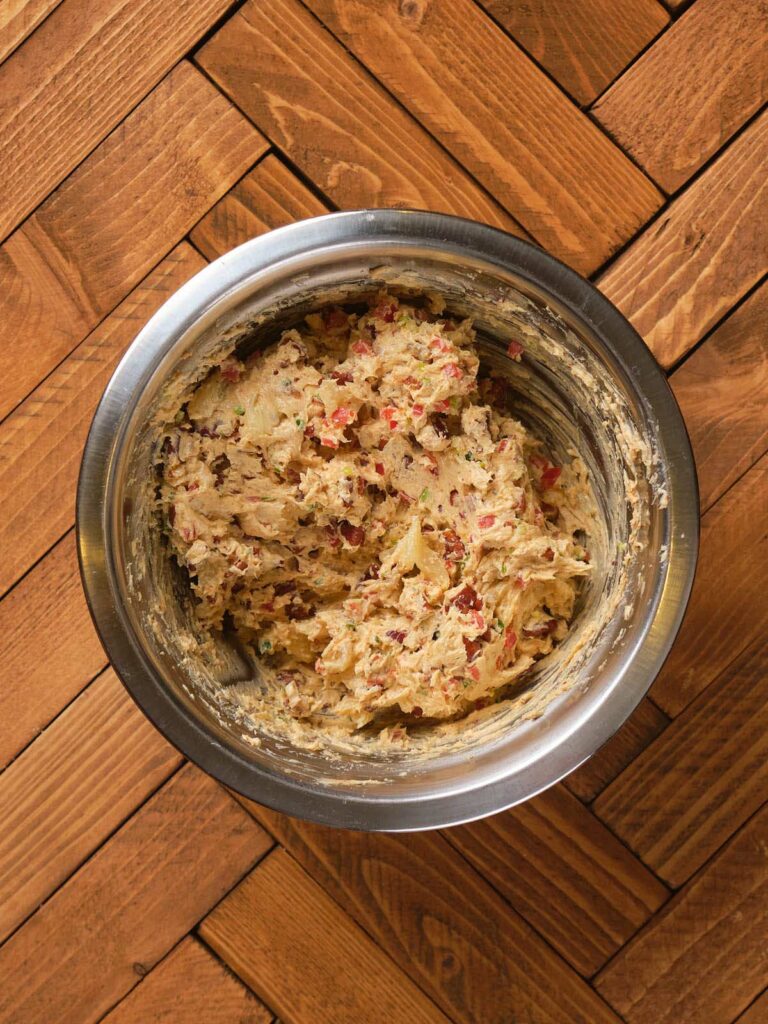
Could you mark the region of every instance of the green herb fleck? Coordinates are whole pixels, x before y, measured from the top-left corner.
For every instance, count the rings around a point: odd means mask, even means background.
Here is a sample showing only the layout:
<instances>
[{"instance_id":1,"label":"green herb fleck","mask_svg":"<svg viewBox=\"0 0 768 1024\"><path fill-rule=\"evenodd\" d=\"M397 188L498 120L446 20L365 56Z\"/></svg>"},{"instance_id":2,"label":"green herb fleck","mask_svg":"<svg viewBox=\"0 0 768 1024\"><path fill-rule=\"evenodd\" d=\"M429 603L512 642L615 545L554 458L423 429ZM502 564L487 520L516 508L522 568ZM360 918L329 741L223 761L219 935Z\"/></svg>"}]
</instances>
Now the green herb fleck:
<instances>
[{"instance_id":1,"label":"green herb fleck","mask_svg":"<svg viewBox=\"0 0 768 1024\"><path fill-rule=\"evenodd\" d=\"M302 427L304 424L304 422L302 418L297 418L296 417L295 422L298 427Z\"/></svg>"},{"instance_id":2,"label":"green herb fleck","mask_svg":"<svg viewBox=\"0 0 768 1024\"><path fill-rule=\"evenodd\" d=\"M500 633L504 631L504 623L498 618L494 624L494 628Z\"/></svg>"},{"instance_id":3,"label":"green herb fleck","mask_svg":"<svg viewBox=\"0 0 768 1024\"><path fill-rule=\"evenodd\" d=\"M244 416L245 414L245 409L240 405L238 405L234 407L234 413L239 416Z\"/></svg>"},{"instance_id":4,"label":"green herb fleck","mask_svg":"<svg viewBox=\"0 0 768 1024\"><path fill-rule=\"evenodd\" d=\"M461 398L458 396L451 396L449 400L449 404L454 411L458 411L460 407L461 402Z\"/></svg>"},{"instance_id":5,"label":"green herb fleck","mask_svg":"<svg viewBox=\"0 0 768 1024\"><path fill-rule=\"evenodd\" d=\"M424 502L428 500L430 492L428 488L424 488L419 497L419 501Z\"/></svg>"},{"instance_id":6,"label":"green herb fleck","mask_svg":"<svg viewBox=\"0 0 768 1024\"><path fill-rule=\"evenodd\" d=\"M347 622L346 624L346 628L352 631L356 631L357 627L355 623L353 622Z\"/></svg>"},{"instance_id":7,"label":"green herb fleck","mask_svg":"<svg viewBox=\"0 0 768 1024\"><path fill-rule=\"evenodd\" d=\"M502 563L501 568L502 575L506 575L508 567L506 562Z\"/></svg>"},{"instance_id":8,"label":"green herb fleck","mask_svg":"<svg viewBox=\"0 0 768 1024\"><path fill-rule=\"evenodd\" d=\"M266 653L270 652L272 648L272 643L268 640L259 640L259 649L260 653Z\"/></svg>"},{"instance_id":9,"label":"green herb fleck","mask_svg":"<svg viewBox=\"0 0 768 1024\"><path fill-rule=\"evenodd\" d=\"M468 451L465 455L466 462L467 461L471 461L473 460L473 456L472 452Z\"/></svg>"}]
</instances>

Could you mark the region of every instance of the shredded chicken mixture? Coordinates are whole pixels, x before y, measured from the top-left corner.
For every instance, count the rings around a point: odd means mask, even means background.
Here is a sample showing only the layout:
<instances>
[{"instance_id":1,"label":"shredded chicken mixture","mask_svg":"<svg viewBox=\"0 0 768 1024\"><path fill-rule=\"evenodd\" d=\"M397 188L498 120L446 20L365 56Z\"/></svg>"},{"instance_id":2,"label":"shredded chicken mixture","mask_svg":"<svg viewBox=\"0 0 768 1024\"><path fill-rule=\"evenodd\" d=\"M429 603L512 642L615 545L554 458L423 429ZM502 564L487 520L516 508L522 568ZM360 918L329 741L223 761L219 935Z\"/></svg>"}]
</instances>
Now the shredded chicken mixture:
<instances>
[{"instance_id":1,"label":"shredded chicken mixture","mask_svg":"<svg viewBox=\"0 0 768 1024\"><path fill-rule=\"evenodd\" d=\"M437 295L407 304L380 293L362 315L335 306L307 317L303 329L285 331L278 343L243 362L230 356L201 383L168 430L162 449L160 499L174 557L187 569L202 624L213 631L231 627L258 652L269 682L261 706L276 724L291 719L355 731L368 726L387 740L402 739L411 725L460 717L495 700L568 633L579 579L590 571L586 542L590 503L584 468L578 459L561 468L521 423L491 403L494 382L479 382L472 324L445 319ZM520 360L523 347L513 341L508 354Z\"/></svg>"}]
</instances>

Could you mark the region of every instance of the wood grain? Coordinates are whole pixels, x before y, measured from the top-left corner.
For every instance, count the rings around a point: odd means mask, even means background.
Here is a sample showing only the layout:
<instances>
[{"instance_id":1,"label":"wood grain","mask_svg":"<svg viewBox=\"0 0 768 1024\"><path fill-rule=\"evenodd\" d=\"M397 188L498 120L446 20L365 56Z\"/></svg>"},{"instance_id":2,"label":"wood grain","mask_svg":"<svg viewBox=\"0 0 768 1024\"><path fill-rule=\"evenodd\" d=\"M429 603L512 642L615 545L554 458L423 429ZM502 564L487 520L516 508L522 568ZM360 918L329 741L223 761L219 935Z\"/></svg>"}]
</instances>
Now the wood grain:
<instances>
[{"instance_id":1,"label":"wood grain","mask_svg":"<svg viewBox=\"0 0 768 1024\"><path fill-rule=\"evenodd\" d=\"M271 1012L246 988L207 950L195 938L185 939L140 982L103 1020L102 1024L269 1024L273 1020Z\"/></svg>"},{"instance_id":2,"label":"wood grain","mask_svg":"<svg viewBox=\"0 0 768 1024\"><path fill-rule=\"evenodd\" d=\"M2 656L0 660L0 770L4 767L105 666L107 659L94 629L81 587L75 548L74 531L70 531L12 592L0 604L0 635L2 639Z\"/></svg>"},{"instance_id":3,"label":"wood grain","mask_svg":"<svg viewBox=\"0 0 768 1024\"><path fill-rule=\"evenodd\" d=\"M768 618L768 603L764 600L768 586L768 458L766 454L703 518L699 561L692 595L683 625L671 653L651 691L652 698L668 714L674 717L718 677L721 671L754 641L764 636Z\"/></svg>"},{"instance_id":4,"label":"wood grain","mask_svg":"<svg viewBox=\"0 0 768 1024\"><path fill-rule=\"evenodd\" d=\"M611 739L581 766L563 780L564 786L586 803L591 801L639 755L645 747L665 729L669 721L666 715L645 697L629 718Z\"/></svg>"},{"instance_id":5,"label":"wood grain","mask_svg":"<svg viewBox=\"0 0 768 1024\"><path fill-rule=\"evenodd\" d=\"M576 798L562 787L554 787L534 799L499 815L446 831L446 837L531 925L553 945L581 974L592 975L639 929L667 898L666 890Z\"/></svg>"},{"instance_id":6,"label":"wood grain","mask_svg":"<svg viewBox=\"0 0 768 1024\"><path fill-rule=\"evenodd\" d=\"M0 62L6 59L49 14L60 4L63 0L6 0L0 7Z\"/></svg>"},{"instance_id":7,"label":"wood grain","mask_svg":"<svg viewBox=\"0 0 768 1024\"><path fill-rule=\"evenodd\" d=\"M205 941L272 1007L291 1024L313 1024L326 1018L332 1006L334 1024L390 1024L401 1019L412 1024L444 1022L448 1019L298 865L284 850L275 850L201 923L200 932Z\"/></svg>"},{"instance_id":8,"label":"wood grain","mask_svg":"<svg viewBox=\"0 0 768 1024\"><path fill-rule=\"evenodd\" d=\"M609 0L529 0L525 3L515 0L481 0L483 6L552 76L568 92L581 104L591 103L626 66L669 22L669 15L656 0L623 0L622 4Z\"/></svg>"},{"instance_id":9,"label":"wood grain","mask_svg":"<svg viewBox=\"0 0 768 1024\"><path fill-rule=\"evenodd\" d=\"M226 10L231 0L92 0L88 4L64 0L30 40L0 68L0 180L4 181L0 202L0 238L4 237L45 198L132 109L178 61L190 47Z\"/></svg>"},{"instance_id":10,"label":"wood grain","mask_svg":"<svg viewBox=\"0 0 768 1024\"><path fill-rule=\"evenodd\" d=\"M307 4L345 44L450 151L472 172L540 244L583 273L592 272L648 219L661 203L661 196L644 175L573 105L472 0L443 0L439 3L392 0L307 0ZM277 12L284 0L272 0L269 6Z\"/></svg>"},{"instance_id":11,"label":"wood grain","mask_svg":"<svg viewBox=\"0 0 768 1024\"><path fill-rule=\"evenodd\" d=\"M768 1024L768 989L738 1018L735 1024Z\"/></svg>"},{"instance_id":12,"label":"wood grain","mask_svg":"<svg viewBox=\"0 0 768 1024\"><path fill-rule=\"evenodd\" d=\"M0 322L0 416L6 415L110 310L114 308L267 148L263 139L199 72L187 64L180 64L164 80L0 249L0 278L4 299L4 316Z\"/></svg>"},{"instance_id":13,"label":"wood grain","mask_svg":"<svg viewBox=\"0 0 768 1024\"><path fill-rule=\"evenodd\" d=\"M0 777L0 895L0 942L82 863L85 858L182 763L182 756L168 744L143 715L110 669L90 685Z\"/></svg>"},{"instance_id":14,"label":"wood grain","mask_svg":"<svg viewBox=\"0 0 768 1024\"><path fill-rule=\"evenodd\" d=\"M685 420L693 448L699 482L702 511L706 511L768 448L768 282L764 284L716 329L705 345L696 350L672 376L671 383Z\"/></svg>"},{"instance_id":15,"label":"wood grain","mask_svg":"<svg viewBox=\"0 0 768 1024\"><path fill-rule=\"evenodd\" d=\"M577 1020L594 1024L614 1019L591 990L490 887L440 834L380 835L335 830L293 819L242 801L317 881L435 1001L453 1020L502 1024L515 1020L569 1024Z\"/></svg>"},{"instance_id":16,"label":"wood grain","mask_svg":"<svg viewBox=\"0 0 768 1024\"><path fill-rule=\"evenodd\" d=\"M75 511L75 494L82 451L96 406L117 363L143 324L175 290L205 265L204 261L186 242L180 245L52 372L0 426L0 490L6 495L0 531L0 594L4 591L73 524Z\"/></svg>"},{"instance_id":17,"label":"wood grain","mask_svg":"<svg viewBox=\"0 0 768 1024\"><path fill-rule=\"evenodd\" d=\"M763 804L768 789L768 651L762 636L697 700L598 798L593 809L604 822L667 882L676 887L683 883Z\"/></svg>"},{"instance_id":18,"label":"wood grain","mask_svg":"<svg viewBox=\"0 0 768 1024\"><path fill-rule=\"evenodd\" d=\"M599 121L668 193L678 190L768 99L768 3L764 0L699 0L620 78L596 104L594 112Z\"/></svg>"},{"instance_id":19,"label":"wood grain","mask_svg":"<svg viewBox=\"0 0 768 1024\"><path fill-rule=\"evenodd\" d=\"M250 238L301 219L317 216L330 211L274 154L268 154L254 169L211 209L191 233L191 241L211 261Z\"/></svg>"},{"instance_id":20,"label":"wood grain","mask_svg":"<svg viewBox=\"0 0 768 1024\"><path fill-rule=\"evenodd\" d=\"M596 979L597 988L630 1024L729 1024L764 987L768 962L768 806L743 828L716 859L683 890L667 911L657 916L633 942Z\"/></svg>"},{"instance_id":21,"label":"wood grain","mask_svg":"<svg viewBox=\"0 0 768 1024\"><path fill-rule=\"evenodd\" d=\"M296 0L269 0L246 4L197 54L196 60L217 83L326 195L342 208L381 207L407 207L443 211L476 219L518 234L525 234L515 220L485 193L461 168L345 51Z\"/></svg>"},{"instance_id":22,"label":"wood grain","mask_svg":"<svg viewBox=\"0 0 768 1024\"><path fill-rule=\"evenodd\" d=\"M598 282L600 288L634 324L663 366L670 367L698 342L768 270L764 226L768 219L768 181L764 172L768 157L768 116L766 112L735 140L704 173L639 237Z\"/></svg>"},{"instance_id":23,"label":"wood grain","mask_svg":"<svg viewBox=\"0 0 768 1024\"><path fill-rule=\"evenodd\" d=\"M88 1024L97 1021L150 970L270 847L264 831L210 778L186 765L0 948L0 978L23 978L25 983L0 986L0 1020L45 1024L64 1019Z\"/></svg>"}]
</instances>

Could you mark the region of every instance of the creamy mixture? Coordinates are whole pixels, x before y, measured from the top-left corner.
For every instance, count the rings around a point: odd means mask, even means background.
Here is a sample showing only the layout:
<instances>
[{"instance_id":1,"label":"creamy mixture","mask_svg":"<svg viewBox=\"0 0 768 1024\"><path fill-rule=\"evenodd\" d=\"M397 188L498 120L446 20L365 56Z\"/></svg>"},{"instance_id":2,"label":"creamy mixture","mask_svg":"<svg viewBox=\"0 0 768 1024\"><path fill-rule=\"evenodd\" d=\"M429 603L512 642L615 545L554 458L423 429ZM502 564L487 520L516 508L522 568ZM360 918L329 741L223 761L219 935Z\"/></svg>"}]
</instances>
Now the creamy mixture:
<instances>
[{"instance_id":1,"label":"creamy mixture","mask_svg":"<svg viewBox=\"0 0 768 1024\"><path fill-rule=\"evenodd\" d=\"M479 381L472 323L446 319L437 295L406 302L381 292L362 313L331 307L307 317L303 328L284 332L278 343L242 362L232 355L208 375L178 414L164 441L160 498L174 557L188 572L202 626L213 631L232 628L259 653L268 684L258 699L261 714L275 729L291 721L354 732L368 727L387 741L403 738L414 724L459 718L502 697L516 680L567 635L579 579L590 571L586 541L593 502L580 460L561 467L521 423L493 403L493 381ZM523 348L513 341L508 354L520 360Z\"/></svg>"}]
</instances>

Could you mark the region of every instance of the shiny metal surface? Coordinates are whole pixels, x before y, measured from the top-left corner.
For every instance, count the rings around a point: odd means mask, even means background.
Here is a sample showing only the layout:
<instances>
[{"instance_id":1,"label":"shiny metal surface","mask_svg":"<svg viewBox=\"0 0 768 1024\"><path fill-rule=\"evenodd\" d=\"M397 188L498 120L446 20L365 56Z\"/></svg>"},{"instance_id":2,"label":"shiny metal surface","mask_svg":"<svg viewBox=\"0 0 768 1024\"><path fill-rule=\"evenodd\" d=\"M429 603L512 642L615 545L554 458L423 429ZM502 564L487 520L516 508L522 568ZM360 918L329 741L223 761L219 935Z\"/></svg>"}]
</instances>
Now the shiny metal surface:
<instances>
[{"instance_id":1,"label":"shiny metal surface","mask_svg":"<svg viewBox=\"0 0 768 1024\"><path fill-rule=\"evenodd\" d=\"M691 450L680 413L661 370L628 322L586 281L532 245L488 227L448 216L409 211L380 210L335 214L295 224L248 242L209 266L171 297L140 333L113 375L96 413L85 450L78 489L78 546L84 586L96 626L115 668L138 704L171 742L212 775L258 802L307 819L350 828L404 830L445 826L490 814L535 795L567 774L598 749L621 726L653 681L676 635L691 588L698 546L698 492ZM316 753L300 752L270 741L254 747L229 720L208 706L183 674L171 631L159 639L146 628L145 614L157 581L135 542L140 530L138 481L152 473L147 424L171 375L188 374L214 351L224 331L245 333L265 309L285 322L336 288L351 296L374 278L398 272L416 287L443 286L453 307L460 306L480 320L491 362L502 360L505 321L491 303L511 291L527 298L540 322L563 336L563 324L584 355L624 396L635 423L657 452L667 506L648 508L647 551L630 569L631 613L608 622L564 695L553 700L538 719L519 723L491 737L480 732L472 746L422 761L353 757L333 765ZM595 411L576 408L574 382L566 373L558 384L551 373L530 382L536 394L551 391L553 401L573 419L572 436L592 436L596 468L611 457L610 445L595 439ZM625 499L609 481L603 488L603 501L620 505ZM537 410L532 406L529 419L536 426Z\"/></svg>"}]
</instances>

